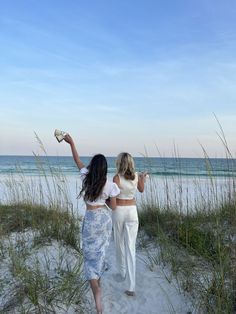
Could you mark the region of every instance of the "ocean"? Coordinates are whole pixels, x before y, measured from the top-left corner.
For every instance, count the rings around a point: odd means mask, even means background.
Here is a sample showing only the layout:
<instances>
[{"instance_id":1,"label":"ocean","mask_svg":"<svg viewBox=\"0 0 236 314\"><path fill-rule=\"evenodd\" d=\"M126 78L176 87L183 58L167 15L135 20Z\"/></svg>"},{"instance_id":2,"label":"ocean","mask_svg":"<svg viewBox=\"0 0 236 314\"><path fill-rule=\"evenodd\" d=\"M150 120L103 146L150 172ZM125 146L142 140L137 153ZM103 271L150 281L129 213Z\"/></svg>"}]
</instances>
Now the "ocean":
<instances>
[{"instance_id":1,"label":"ocean","mask_svg":"<svg viewBox=\"0 0 236 314\"><path fill-rule=\"evenodd\" d=\"M150 203L165 207L170 206L182 211L186 211L198 208L208 209L209 205L217 207L217 202L219 203L224 199L232 197L235 193L236 159L222 159L186 158L134 157L136 170L140 172L145 171L149 172L149 179L147 179L145 190L143 194L137 193L137 199L138 205ZM85 210L83 200L77 198L81 185L78 169L76 166L72 157L68 157L42 156L38 157L32 156L0 156L0 203L7 203L17 201L23 201L29 197L39 202L42 198L51 201L54 194L66 195L66 199L72 204L72 208L76 210L79 214L83 214ZM115 164L116 157L107 157L108 165L108 178L111 180L116 171ZM92 157L80 157L86 166Z\"/></svg>"},{"instance_id":2,"label":"ocean","mask_svg":"<svg viewBox=\"0 0 236 314\"><path fill-rule=\"evenodd\" d=\"M210 158L211 159L197 158L172 158L150 157L134 157L136 167L137 171L148 171L149 174L155 176L167 176L200 177L207 177L211 176L216 177L235 177L236 173L236 159ZM3 175L24 173L24 175L37 176L41 174L38 159L34 156L0 156L0 176ZM76 166L72 157L39 156L40 166L43 166L47 174L50 175L51 170L59 170L66 176L74 176L78 175L78 169ZM107 157L108 165L108 174L115 174L116 169L115 166L116 157ZM92 157L80 157L86 166Z\"/></svg>"}]
</instances>

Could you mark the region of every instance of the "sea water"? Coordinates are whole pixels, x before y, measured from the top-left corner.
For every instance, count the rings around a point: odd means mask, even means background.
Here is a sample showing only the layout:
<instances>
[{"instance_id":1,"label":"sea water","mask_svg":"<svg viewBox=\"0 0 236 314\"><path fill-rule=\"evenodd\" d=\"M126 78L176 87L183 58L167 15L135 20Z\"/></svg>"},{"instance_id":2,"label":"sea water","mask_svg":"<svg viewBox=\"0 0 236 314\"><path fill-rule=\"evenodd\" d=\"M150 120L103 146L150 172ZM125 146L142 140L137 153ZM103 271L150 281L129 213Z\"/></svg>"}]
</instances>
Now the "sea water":
<instances>
[{"instance_id":1,"label":"sea water","mask_svg":"<svg viewBox=\"0 0 236 314\"><path fill-rule=\"evenodd\" d=\"M177 176L181 175L184 176L205 177L210 175L217 177L234 177L236 173L236 159L212 158L208 159L200 158L172 158L150 157L134 157L136 167L137 171L142 171L147 170L151 175L158 176ZM12 174L22 172L26 175L36 176L41 174L40 173L38 165L38 160L44 166L49 175L50 173L49 165L54 171L59 169L66 175L78 175L78 169L74 162L73 158L69 156L42 156L38 157L32 156L14 156L0 156L0 175ZM107 157L108 167L108 173L115 174L116 170L115 163L116 157ZM81 157L82 162L87 166L91 158L92 157Z\"/></svg>"},{"instance_id":2,"label":"sea water","mask_svg":"<svg viewBox=\"0 0 236 314\"><path fill-rule=\"evenodd\" d=\"M145 192L141 195L137 194L138 203L152 203L164 206L173 206L181 210L185 210L194 207L198 203L202 202L203 208L209 202L213 203L234 193L234 180L236 173L236 159L176 158L146 157L134 157L137 172L147 171L149 175L146 184ZM0 156L0 203L6 203L9 199L9 194L7 194L7 181L9 186L9 178L14 179L20 184L22 181L29 182L35 187L39 183L46 188L50 178L56 176L58 185L61 181L64 189L66 183L66 192L73 208L83 214L85 208L82 200L77 198L81 185L81 181L79 175L79 171L72 157L66 156ZM107 157L108 165L108 177L111 181L116 172L115 161L116 157ZM88 166L91 157L80 157L84 164ZM34 193L37 193L37 189L34 189Z\"/></svg>"}]
</instances>

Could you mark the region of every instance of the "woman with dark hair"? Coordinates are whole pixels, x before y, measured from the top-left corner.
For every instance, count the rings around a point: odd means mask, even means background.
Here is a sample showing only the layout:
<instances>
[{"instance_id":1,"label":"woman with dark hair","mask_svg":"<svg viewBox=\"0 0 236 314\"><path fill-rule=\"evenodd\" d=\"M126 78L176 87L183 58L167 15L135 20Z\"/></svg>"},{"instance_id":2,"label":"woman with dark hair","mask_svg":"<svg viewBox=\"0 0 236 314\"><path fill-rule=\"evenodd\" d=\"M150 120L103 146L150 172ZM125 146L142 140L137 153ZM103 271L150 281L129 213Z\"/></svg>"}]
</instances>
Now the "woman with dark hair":
<instances>
[{"instance_id":1,"label":"woman with dark hair","mask_svg":"<svg viewBox=\"0 0 236 314\"><path fill-rule=\"evenodd\" d=\"M84 260L84 267L86 279L89 280L94 297L97 313L101 314L102 312L101 292L100 279L105 269L105 253L108 246L112 230L112 220L108 209L106 203L109 199L109 205L112 209L116 209L116 197L120 192L120 191L116 184L107 180L107 161L103 154L98 154L93 157L87 167L85 167L79 156L72 138L68 133L64 137L65 141L70 144L73 157L79 169L82 180L82 188L79 196L83 196L86 206L86 213L83 221L82 234L82 245Z\"/></svg>"},{"instance_id":2,"label":"woman with dark hair","mask_svg":"<svg viewBox=\"0 0 236 314\"><path fill-rule=\"evenodd\" d=\"M118 195L116 200L117 206L113 213L113 225L118 273L114 276L117 281L127 280L128 289L124 292L129 296L135 296L135 273L136 269L135 248L138 229L138 217L135 196L137 190L142 193L144 191L145 179L147 174L146 172L139 174L135 171L135 167L133 157L128 153L124 152L119 154L116 161L117 173L113 179L120 189L120 194Z\"/></svg>"}]
</instances>

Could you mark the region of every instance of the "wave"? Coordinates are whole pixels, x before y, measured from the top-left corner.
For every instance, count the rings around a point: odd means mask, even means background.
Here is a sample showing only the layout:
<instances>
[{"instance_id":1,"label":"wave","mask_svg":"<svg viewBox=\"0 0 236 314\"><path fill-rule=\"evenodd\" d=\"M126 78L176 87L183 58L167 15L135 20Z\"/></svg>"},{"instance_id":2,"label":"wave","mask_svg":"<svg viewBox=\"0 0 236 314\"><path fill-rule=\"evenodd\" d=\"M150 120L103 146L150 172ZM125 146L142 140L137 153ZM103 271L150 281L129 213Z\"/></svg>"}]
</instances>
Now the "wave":
<instances>
[{"instance_id":1,"label":"wave","mask_svg":"<svg viewBox=\"0 0 236 314\"><path fill-rule=\"evenodd\" d=\"M232 159L210 159L206 164L206 160L201 158L181 158L177 159L173 158L163 158L165 159L157 158L135 158L136 169L139 171L147 170L150 175L160 177L166 176L169 177L218 177L236 177L236 160ZM65 176L79 176L78 168L75 165L72 157L40 157L40 163L36 162L35 157L31 156L0 156L0 175L15 175L40 176L45 174L50 176L51 173L64 175ZM108 174L112 175L116 173L115 162L115 157L108 157ZM89 157L83 157L84 164L88 164L90 159Z\"/></svg>"},{"instance_id":2,"label":"wave","mask_svg":"<svg viewBox=\"0 0 236 314\"><path fill-rule=\"evenodd\" d=\"M224 171L223 173L218 171L212 172L210 173L206 172L202 173L198 172L186 172L180 171L182 172L170 171L165 171L159 172L161 171L157 171L155 172L150 172L151 175L160 176L174 176L193 177L236 177L236 173L234 172L226 172Z\"/></svg>"}]
</instances>

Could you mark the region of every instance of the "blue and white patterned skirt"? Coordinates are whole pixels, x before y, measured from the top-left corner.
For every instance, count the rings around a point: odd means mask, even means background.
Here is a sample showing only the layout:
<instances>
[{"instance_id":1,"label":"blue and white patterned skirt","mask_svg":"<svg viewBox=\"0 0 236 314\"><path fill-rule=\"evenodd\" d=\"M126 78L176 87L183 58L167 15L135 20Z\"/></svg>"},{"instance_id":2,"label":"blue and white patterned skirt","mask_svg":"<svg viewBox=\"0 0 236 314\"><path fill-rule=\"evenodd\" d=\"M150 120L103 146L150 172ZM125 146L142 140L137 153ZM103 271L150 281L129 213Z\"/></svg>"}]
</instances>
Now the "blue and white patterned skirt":
<instances>
[{"instance_id":1,"label":"blue and white patterned skirt","mask_svg":"<svg viewBox=\"0 0 236 314\"><path fill-rule=\"evenodd\" d=\"M110 211L106 208L100 208L92 210L86 210L85 216L83 221L82 236L82 244L84 260L84 266L85 276L87 280L95 279L99 279L104 272L105 264L105 258L106 250L109 244L110 239L112 230L112 221Z\"/></svg>"}]
</instances>

